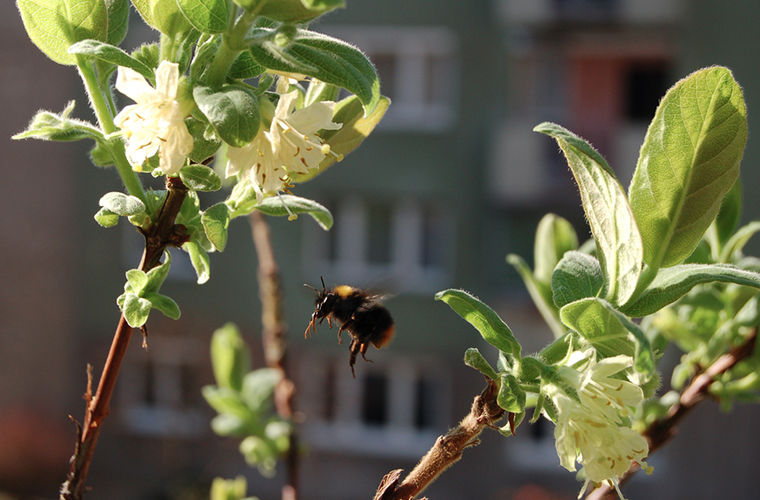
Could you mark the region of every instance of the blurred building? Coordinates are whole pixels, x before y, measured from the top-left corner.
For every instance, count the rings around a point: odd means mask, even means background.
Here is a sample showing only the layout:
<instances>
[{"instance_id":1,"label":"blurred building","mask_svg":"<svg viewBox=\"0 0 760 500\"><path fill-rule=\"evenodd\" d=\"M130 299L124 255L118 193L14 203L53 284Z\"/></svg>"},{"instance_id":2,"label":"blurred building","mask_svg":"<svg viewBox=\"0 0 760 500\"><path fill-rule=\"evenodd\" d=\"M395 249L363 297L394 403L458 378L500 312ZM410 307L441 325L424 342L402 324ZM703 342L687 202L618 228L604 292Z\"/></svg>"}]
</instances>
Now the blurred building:
<instances>
[{"instance_id":1,"label":"blurred building","mask_svg":"<svg viewBox=\"0 0 760 500\"><path fill-rule=\"evenodd\" d=\"M580 234L586 232L575 186L554 142L530 130L541 121L557 121L590 140L608 159L625 186L632 173L645 130L660 97L680 76L709 63L730 65L744 88L754 130L753 102L760 98L760 75L750 49L760 47L760 34L750 26L758 11L750 0L735 2L730 9L705 1L639 0L349 1L349 9L329 15L314 28L354 42L373 59L381 75L383 92L394 100L385 121L359 150L296 193L327 205L337 220L332 231L323 232L305 216L294 222L271 220L291 331L291 367L298 383L304 449L300 495L306 500L370 498L384 473L396 467L409 470L440 434L467 413L473 396L482 390L483 378L461 362L465 348L476 345L491 360L496 355L470 326L432 296L449 286L471 290L497 309L529 352L551 339L517 277L503 259L509 251L530 258L536 223L549 209L573 221ZM2 221L5 274L0 354L0 488L25 498L52 498L65 473L75 432L65 415L82 419L86 362L101 369L118 315L115 298L121 291L124 271L138 264L140 243L125 225L103 231L90 219L103 192L121 189L115 174L86 164L86 145L5 142ZM250 492L264 499L278 498L282 472L270 481L246 466L235 442L212 435L208 425L212 413L200 396L200 387L213 382L207 350L211 332L228 320L238 323L261 360L255 256L245 219L233 221L228 250L212 257L212 281L198 288L190 265L177 252L165 291L179 302L184 316L176 323L152 314L148 351L140 350L139 333L127 357L91 470L92 499L203 499L213 476L247 475ZM651 459L655 475L635 478L625 489L629 498L752 498L759 484L754 472L760 462L751 422L759 416L757 408L739 408L728 420L707 403L685 421L679 438ZM515 439L490 431L425 493L435 500L575 498L580 484L558 465L550 426L523 426ZM38 107L59 110L77 94L79 117L89 117L75 73L46 60L26 39L17 13L6 3L2 7L3 101L8 111L2 126L3 138L20 130ZM308 342L300 335L313 309L313 293L300 284L318 284L321 275L329 285L348 283L390 293L386 303L396 319L397 338L386 350L369 352L370 363L358 362L356 379L351 379L346 350L324 323ZM746 185L756 185L758 173L751 170L760 153L749 144L742 173ZM749 200L746 219L760 215Z\"/></svg>"}]
</instances>

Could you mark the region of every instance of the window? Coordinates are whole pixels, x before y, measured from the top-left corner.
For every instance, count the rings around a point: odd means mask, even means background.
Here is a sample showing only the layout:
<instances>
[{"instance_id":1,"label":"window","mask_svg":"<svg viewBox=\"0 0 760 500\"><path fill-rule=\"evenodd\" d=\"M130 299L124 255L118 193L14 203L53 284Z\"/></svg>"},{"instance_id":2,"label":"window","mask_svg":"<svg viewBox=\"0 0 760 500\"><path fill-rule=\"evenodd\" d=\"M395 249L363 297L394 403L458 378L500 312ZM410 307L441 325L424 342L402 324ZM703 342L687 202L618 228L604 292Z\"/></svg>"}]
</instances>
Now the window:
<instances>
[{"instance_id":1,"label":"window","mask_svg":"<svg viewBox=\"0 0 760 500\"><path fill-rule=\"evenodd\" d=\"M299 401L309 418L303 427L310 445L318 448L388 456L418 456L428 448L435 435L449 425L445 420L448 413L447 372L436 361L424 359L405 359L396 355L385 364L377 358L374 364L363 364L357 370L357 378L353 379L342 349L339 356L310 350L299 363L304 375L299 382L300 394Z\"/></svg>"},{"instance_id":2,"label":"window","mask_svg":"<svg viewBox=\"0 0 760 500\"><path fill-rule=\"evenodd\" d=\"M653 117L660 100L668 89L668 65L664 62L654 62L650 63L633 63L627 68L624 81L625 111L625 117L632 122L641 122L646 125Z\"/></svg>"},{"instance_id":3,"label":"window","mask_svg":"<svg viewBox=\"0 0 760 500\"><path fill-rule=\"evenodd\" d=\"M335 218L334 228L327 233L309 225L305 225L304 266L307 270L316 268L316 274L329 275L333 281L343 281L359 285L382 286L387 290L428 292L446 286L453 252L454 232L453 215L436 203L410 200L367 201L357 198L343 198L339 201L326 203Z\"/></svg>"},{"instance_id":4,"label":"window","mask_svg":"<svg viewBox=\"0 0 760 500\"><path fill-rule=\"evenodd\" d=\"M146 435L193 436L200 434L208 428L208 416L204 411L206 407L201 396L201 379L202 367L206 364L207 348L197 340L175 337L148 338L149 348L134 356L129 357L122 376L124 380L119 389L120 413L125 426L133 432Z\"/></svg>"},{"instance_id":5,"label":"window","mask_svg":"<svg viewBox=\"0 0 760 500\"><path fill-rule=\"evenodd\" d=\"M439 27L366 26L360 27L336 27L324 27L326 32L355 44L365 52L376 66L381 80L381 92L392 99L393 103L378 129L426 130L431 131L445 130L453 123L455 100L457 90L456 43L453 34L445 28Z\"/></svg>"}]
</instances>

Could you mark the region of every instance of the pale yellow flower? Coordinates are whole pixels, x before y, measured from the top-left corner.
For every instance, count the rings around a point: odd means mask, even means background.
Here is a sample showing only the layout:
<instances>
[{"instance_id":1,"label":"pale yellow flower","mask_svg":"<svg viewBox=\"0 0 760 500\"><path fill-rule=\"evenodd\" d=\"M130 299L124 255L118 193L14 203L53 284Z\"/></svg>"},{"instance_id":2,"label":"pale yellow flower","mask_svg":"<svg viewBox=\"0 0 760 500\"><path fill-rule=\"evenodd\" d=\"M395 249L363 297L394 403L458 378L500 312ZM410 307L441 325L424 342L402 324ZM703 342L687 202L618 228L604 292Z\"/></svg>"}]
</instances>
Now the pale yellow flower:
<instances>
[{"instance_id":1,"label":"pale yellow flower","mask_svg":"<svg viewBox=\"0 0 760 500\"><path fill-rule=\"evenodd\" d=\"M159 170L165 175L176 175L185 162L187 156L193 149L193 139L184 122L186 112L177 100L177 91L179 80L179 69L177 64L163 60L156 71L156 88L152 87L142 75L129 68L119 67L115 88L137 103L125 107L114 119L114 124L122 130L126 143L126 155L134 170L141 171L145 161L159 153Z\"/></svg>"},{"instance_id":2,"label":"pale yellow flower","mask_svg":"<svg viewBox=\"0 0 760 500\"><path fill-rule=\"evenodd\" d=\"M342 125L331 122L335 102L317 102L295 111L295 102L298 96L297 91L281 95L268 130L260 130L251 143L241 148L229 147L226 176L238 175L241 180L245 175L252 182L258 199L286 190L293 175L302 175L308 173L309 169L317 168L327 154L331 154L329 146L315 133L322 129L336 130Z\"/></svg>"},{"instance_id":3,"label":"pale yellow flower","mask_svg":"<svg viewBox=\"0 0 760 500\"><path fill-rule=\"evenodd\" d=\"M557 409L557 420L555 430L556 449L562 466L571 471L576 471L576 462L582 464L586 479L581 496L589 483L606 483L615 488L620 496L619 479L634 462L645 465L644 460L648 454L648 445L644 437L630 427L629 418L630 410L643 402L643 392L639 387L626 380L612 376L631 367L634 361L629 356L617 356L596 362L591 353L579 369L564 366L558 371L566 384L576 390L579 401L571 397L558 386L548 385L545 391Z\"/></svg>"}]
</instances>

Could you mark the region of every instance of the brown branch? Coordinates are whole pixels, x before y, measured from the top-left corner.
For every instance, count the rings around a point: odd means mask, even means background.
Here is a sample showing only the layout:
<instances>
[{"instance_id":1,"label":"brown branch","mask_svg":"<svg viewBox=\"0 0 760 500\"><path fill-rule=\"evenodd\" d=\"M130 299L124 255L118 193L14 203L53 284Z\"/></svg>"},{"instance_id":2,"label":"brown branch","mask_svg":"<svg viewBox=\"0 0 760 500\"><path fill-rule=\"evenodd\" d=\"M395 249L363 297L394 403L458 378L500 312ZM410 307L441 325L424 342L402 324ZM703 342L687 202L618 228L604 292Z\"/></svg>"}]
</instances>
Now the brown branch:
<instances>
[{"instance_id":1,"label":"brown branch","mask_svg":"<svg viewBox=\"0 0 760 500\"><path fill-rule=\"evenodd\" d=\"M650 455L666 444L677 432L677 426L681 419L697 405L709 396L709 387L718 377L751 355L754 351L757 338L757 329L754 329L741 345L720 357L703 372L694 378L687 388L682 392L678 402L670 408L665 416L651 423L642 434L648 441ZM587 500L617 499L616 491L605 484L596 488L587 496ZM621 478L621 483L631 478L640 468L638 464L634 464Z\"/></svg>"},{"instance_id":2,"label":"brown branch","mask_svg":"<svg viewBox=\"0 0 760 500\"><path fill-rule=\"evenodd\" d=\"M275 257L267 222L259 212L254 211L249 218L258 259L258 278L260 298L262 306L262 340L267 367L279 370L281 378L274 391L275 406L280 417L293 422L294 414L295 385L287 376L287 332L283 318L282 296L278 266ZM298 493L298 435L294 424L290 439L290 445L286 457L287 479L282 491L282 500L296 500Z\"/></svg>"},{"instance_id":3,"label":"brown branch","mask_svg":"<svg viewBox=\"0 0 760 500\"><path fill-rule=\"evenodd\" d=\"M418 464L400 484L395 485L400 475L400 470L392 471L383 478L375 496L375 500L410 500L414 498L420 493L442 473L461 458L464 451L467 447L479 444L478 437L484 428L494 426L496 422L504 416L505 412L497 403L498 385L493 381L487 378L487 384L482 393L474 398L470 412L457 426L438 438L433 446L421 460Z\"/></svg>"},{"instance_id":4,"label":"brown branch","mask_svg":"<svg viewBox=\"0 0 760 500\"><path fill-rule=\"evenodd\" d=\"M103 421L108 414L111 400L121 364L128 348L132 330L122 314L117 325L109 352L95 394L91 395L91 372L88 368L88 382L85 397L87 402L84 423L78 435L74 453L70 460L70 468L66 480L61 487L60 500L80 500L84 494L87 476ZM176 217L188 191L179 178L167 177L166 182L168 194L154 224L143 233L145 238L145 247L139 268L145 271L157 266L167 246L179 246L188 239L184 226L174 224Z\"/></svg>"}]
</instances>

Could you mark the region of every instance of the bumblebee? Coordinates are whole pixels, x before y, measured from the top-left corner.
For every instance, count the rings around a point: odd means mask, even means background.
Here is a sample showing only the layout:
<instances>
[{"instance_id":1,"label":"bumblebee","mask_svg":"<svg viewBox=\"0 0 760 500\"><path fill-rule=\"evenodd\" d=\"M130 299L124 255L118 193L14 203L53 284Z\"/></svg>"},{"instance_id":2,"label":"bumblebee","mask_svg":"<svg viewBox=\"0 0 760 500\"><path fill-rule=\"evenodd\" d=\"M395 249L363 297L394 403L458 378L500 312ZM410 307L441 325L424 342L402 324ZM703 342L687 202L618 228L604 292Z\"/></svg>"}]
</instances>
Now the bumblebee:
<instances>
[{"instance_id":1,"label":"bumblebee","mask_svg":"<svg viewBox=\"0 0 760 500\"><path fill-rule=\"evenodd\" d=\"M338 341L342 344L342 332L347 330L352 339L350 347L350 358L349 363L355 379L354 364L359 353L365 361L369 361L365 355L370 343L377 348L385 346L392 338L394 334L394 322L388 310L378 302L378 296L372 295L366 291L346 285L340 285L328 290L322 278L322 291L306 284L304 285L316 291L315 309L305 331L305 339L309 336L310 330L316 333L316 325L318 320L320 324L326 318L331 329L333 319L341 323L338 333Z\"/></svg>"}]
</instances>

